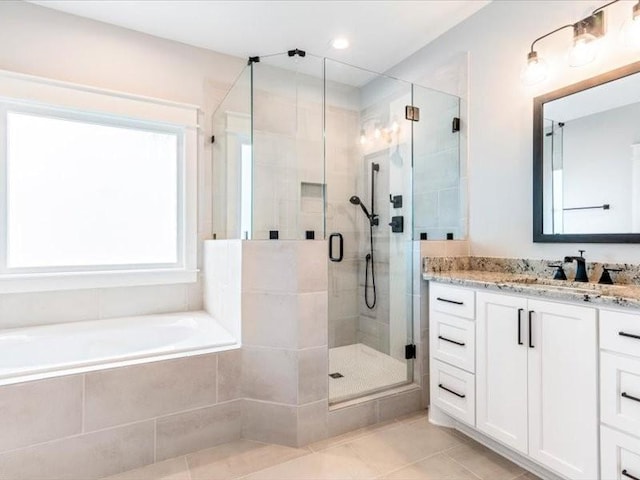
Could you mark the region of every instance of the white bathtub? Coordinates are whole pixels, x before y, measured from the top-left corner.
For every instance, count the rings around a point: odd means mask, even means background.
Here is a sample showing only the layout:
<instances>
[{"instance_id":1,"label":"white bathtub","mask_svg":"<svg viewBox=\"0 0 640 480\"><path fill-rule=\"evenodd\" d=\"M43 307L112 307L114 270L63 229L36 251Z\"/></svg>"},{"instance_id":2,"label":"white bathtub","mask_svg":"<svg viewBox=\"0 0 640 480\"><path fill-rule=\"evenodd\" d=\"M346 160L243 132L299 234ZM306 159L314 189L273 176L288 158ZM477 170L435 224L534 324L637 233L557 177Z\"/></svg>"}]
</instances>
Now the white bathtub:
<instances>
[{"instance_id":1,"label":"white bathtub","mask_svg":"<svg viewBox=\"0 0 640 480\"><path fill-rule=\"evenodd\" d=\"M69 323L45 326L0 330L0 385L115 367L220 351L238 347L238 341L207 312L185 312L187 313L162 314Z\"/></svg>"}]
</instances>

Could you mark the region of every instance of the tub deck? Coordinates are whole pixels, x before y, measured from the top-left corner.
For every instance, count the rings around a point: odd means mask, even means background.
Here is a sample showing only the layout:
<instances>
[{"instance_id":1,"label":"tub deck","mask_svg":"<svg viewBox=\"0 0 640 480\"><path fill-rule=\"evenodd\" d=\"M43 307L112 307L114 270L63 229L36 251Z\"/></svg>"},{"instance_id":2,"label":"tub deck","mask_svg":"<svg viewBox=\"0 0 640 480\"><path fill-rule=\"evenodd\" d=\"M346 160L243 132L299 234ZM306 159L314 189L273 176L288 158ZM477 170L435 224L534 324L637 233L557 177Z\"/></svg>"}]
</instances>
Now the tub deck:
<instances>
[{"instance_id":1,"label":"tub deck","mask_svg":"<svg viewBox=\"0 0 640 480\"><path fill-rule=\"evenodd\" d=\"M239 342L215 319L206 312L200 311L116 318L12 329L0 331L0 386L27 381L150 362L239 348Z\"/></svg>"}]
</instances>

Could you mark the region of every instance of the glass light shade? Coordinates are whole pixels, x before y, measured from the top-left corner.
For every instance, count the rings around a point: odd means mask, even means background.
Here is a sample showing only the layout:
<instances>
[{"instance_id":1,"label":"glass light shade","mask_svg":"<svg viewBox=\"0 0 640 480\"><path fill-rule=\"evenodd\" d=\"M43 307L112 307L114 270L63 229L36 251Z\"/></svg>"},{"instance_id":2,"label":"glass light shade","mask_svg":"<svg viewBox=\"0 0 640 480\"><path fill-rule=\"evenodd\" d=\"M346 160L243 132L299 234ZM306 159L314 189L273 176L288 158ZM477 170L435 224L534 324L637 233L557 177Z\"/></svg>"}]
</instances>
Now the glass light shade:
<instances>
[{"instance_id":1,"label":"glass light shade","mask_svg":"<svg viewBox=\"0 0 640 480\"><path fill-rule=\"evenodd\" d=\"M533 85L544 81L548 75L548 69L546 63L543 59L539 58L536 52L529 52L527 63L524 67L521 73L522 82L526 85Z\"/></svg>"},{"instance_id":2,"label":"glass light shade","mask_svg":"<svg viewBox=\"0 0 640 480\"><path fill-rule=\"evenodd\" d=\"M594 35L588 33L584 33L575 37L574 36L573 45L569 53L569 65L573 67L577 67L585 65L593 61L597 55L598 44L597 39Z\"/></svg>"}]
</instances>

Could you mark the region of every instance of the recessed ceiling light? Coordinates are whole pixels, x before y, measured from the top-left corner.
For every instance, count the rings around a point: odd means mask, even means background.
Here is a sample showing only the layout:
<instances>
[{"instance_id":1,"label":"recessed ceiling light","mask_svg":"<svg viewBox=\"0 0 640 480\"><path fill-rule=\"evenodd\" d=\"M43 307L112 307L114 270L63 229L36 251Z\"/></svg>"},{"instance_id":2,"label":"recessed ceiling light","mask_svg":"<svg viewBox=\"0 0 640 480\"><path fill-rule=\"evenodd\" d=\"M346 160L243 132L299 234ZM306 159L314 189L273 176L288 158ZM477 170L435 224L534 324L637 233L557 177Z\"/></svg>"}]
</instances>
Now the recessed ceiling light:
<instances>
[{"instance_id":1,"label":"recessed ceiling light","mask_svg":"<svg viewBox=\"0 0 640 480\"><path fill-rule=\"evenodd\" d=\"M349 47L349 41L347 38L343 37L338 37L334 39L333 38L332 44L331 42L333 48L340 50L345 49Z\"/></svg>"}]
</instances>

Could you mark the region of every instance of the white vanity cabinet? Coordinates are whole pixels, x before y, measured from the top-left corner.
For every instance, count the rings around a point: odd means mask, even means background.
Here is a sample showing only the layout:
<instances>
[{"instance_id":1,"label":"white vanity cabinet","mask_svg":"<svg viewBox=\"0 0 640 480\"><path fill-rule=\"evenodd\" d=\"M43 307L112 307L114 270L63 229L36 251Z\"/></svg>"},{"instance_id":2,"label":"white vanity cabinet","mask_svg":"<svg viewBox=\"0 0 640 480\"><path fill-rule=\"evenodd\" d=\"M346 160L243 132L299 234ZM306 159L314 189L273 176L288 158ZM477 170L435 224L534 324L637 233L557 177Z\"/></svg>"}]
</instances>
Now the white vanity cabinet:
<instances>
[{"instance_id":1,"label":"white vanity cabinet","mask_svg":"<svg viewBox=\"0 0 640 480\"><path fill-rule=\"evenodd\" d=\"M606 480L625 480L640 479L640 314L606 310L600 310L600 385L601 411L601 479Z\"/></svg>"},{"instance_id":2,"label":"white vanity cabinet","mask_svg":"<svg viewBox=\"0 0 640 480\"><path fill-rule=\"evenodd\" d=\"M477 365L476 376L477 392L476 415L479 430L569 478L591 480L598 476L597 313L595 309L568 304L529 299L521 297L480 292L476 296L477 310Z\"/></svg>"},{"instance_id":3,"label":"white vanity cabinet","mask_svg":"<svg viewBox=\"0 0 640 480\"><path fill-rule=\"evenodd\" d=\"M477 308L477 384L476 425L479 430L524 454L528 454L527 375L528 348L526 344L526 325L527 299L525 298L479 292Z\"/></svg>"},{"instance_id":4,"label":"white vanity cabinet","mask_svg":"<svg viewBox=\"0 0 640 480\"><path fill-rule=\"evenodd\" d=\"M448 414L471 426L475 425L475 321L475 292L469 290L435 284L430 287L430 350L432 358L430 364L430 389L431 401Z\"/></svg>"},{"instance_id":5,"label":"white vanity cabinet","mask_svg":"<svg viewBox=\"0 0 640 480\"><path fill-rule=\"evenodd\" d=\"M526 297L453 287L432 282L430 286L430 332L431 346L432 404L491 438L569 479L592 480L598 478L598 371L597 310L573 304L543 301ZM475 315L470 319L468 315L459 317L475 326L475 363L471 371L462 351L453 355L442 352L434 344L434 329L443 322L437 297L474 303ZM432 377L440 375L443 363L467 383L475 381L475 412L472 416L467 410L442 407L454 395L446 391L433 393L439 387ZM462 329L454 340L464 339L463 343L474 336ZM468 312L462 304L457 312ZM457 383L458 388L464 388L465 383ZM455 316L455 311L446 314ZM475 417L475 424L469 421Z\"/></svg>"}]
</instances>

